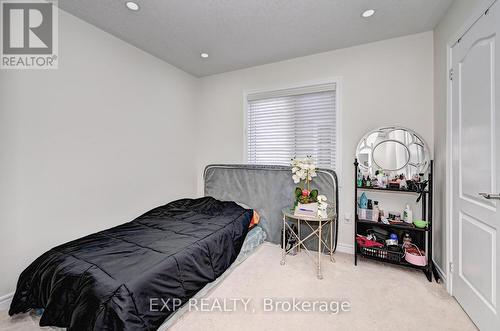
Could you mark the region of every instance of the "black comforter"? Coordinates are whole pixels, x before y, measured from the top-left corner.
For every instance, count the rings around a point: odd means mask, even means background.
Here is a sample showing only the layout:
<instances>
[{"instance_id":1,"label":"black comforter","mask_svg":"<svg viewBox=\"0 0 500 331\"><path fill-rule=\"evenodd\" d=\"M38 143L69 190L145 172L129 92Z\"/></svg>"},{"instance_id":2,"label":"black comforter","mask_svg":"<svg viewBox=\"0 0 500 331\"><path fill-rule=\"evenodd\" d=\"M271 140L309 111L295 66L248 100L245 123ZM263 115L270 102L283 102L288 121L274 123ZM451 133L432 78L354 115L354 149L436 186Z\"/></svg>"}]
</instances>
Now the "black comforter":
<instances>
[{"instance_id":1,"label":"black comforter","mask_svg":"<svg viewBox=\"0 0 500 331\"><path fill-rule=\"evenodd\" d=\"M154 330L171 314L180 301L185 302L204 286L218 277L230 266L237 256L244 241L253 212L242 208L233 202L223 202L208 197L199 199L182 199L154 209L128 223L55 247L38 258L21 274L9 312L10 316L34 308L45 308L40 321L41 326L49 325L67 327L71 330Z\"/></svg>"}]
</instances>

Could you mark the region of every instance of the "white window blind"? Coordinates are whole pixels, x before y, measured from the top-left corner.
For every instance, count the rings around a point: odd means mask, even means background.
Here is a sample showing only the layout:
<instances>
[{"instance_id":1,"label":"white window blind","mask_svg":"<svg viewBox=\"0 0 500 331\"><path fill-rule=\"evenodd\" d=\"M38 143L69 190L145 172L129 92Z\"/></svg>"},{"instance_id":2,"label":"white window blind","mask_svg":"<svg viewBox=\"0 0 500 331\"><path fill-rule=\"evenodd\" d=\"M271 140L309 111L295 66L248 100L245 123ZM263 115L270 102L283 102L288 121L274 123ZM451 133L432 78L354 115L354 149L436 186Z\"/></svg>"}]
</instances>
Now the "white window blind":
<instances>
[{"instance_id":1,"label":"white window blind","mask_svg":"<svg viewBox=\"0 0 500 331\"><path fill-rule=\"evenodd\" d=\"M250 94L247 98L248 105L247 116L247 159L248 163L273 164L281 164L288 165L293 157L299 157L312 156L319 167L336 169L337 162L336 158L337 144L336 140L337 132L336 85L332 83L269 92Z\"/></svg>"}]
</instances>

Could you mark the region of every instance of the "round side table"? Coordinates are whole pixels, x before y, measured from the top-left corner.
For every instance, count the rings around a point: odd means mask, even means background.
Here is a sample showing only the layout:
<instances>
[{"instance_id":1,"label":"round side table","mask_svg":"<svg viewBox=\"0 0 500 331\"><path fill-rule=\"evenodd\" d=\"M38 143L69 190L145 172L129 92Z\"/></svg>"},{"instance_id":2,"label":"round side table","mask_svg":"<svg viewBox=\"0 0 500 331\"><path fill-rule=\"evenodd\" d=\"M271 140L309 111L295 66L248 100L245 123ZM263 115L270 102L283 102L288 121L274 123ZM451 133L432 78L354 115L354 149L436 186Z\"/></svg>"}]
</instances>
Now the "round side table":
<instances>
[{"instance_id":1,"label":"round side table","mask_svg":"<svg viewBox=\"0 0 500 331\"><path fill-rule=\"evenodd\" d=\"M282 242L283 246L281 264L284 265L286 261L286 255L290 253L291 250L296 248L299 252L302 247L308 255L312 257L314 254L305 246L305 242L313 238L318 238L318 248L317 257L315 261L318 279L322 279L323 277L321 270L321 260L322 248L326 248L329 253L331 262L335 262L333 255L333 244L337 234L334 231L334 224L337 220L337 216L334 209L327 209L327 217L311 216L300 216L294 214L294 209L290 207L282 208L283 220ZM295 244L287 250L286 245L286 231L287 227L296 240ZM308 226L312 232L303 238L301 238L301 224L303 223ZM326 242L322 239L323 227L328 226L330 235ZM286 220L297 222L298 233L294 232Z\"/></svg>"}]
</instances>

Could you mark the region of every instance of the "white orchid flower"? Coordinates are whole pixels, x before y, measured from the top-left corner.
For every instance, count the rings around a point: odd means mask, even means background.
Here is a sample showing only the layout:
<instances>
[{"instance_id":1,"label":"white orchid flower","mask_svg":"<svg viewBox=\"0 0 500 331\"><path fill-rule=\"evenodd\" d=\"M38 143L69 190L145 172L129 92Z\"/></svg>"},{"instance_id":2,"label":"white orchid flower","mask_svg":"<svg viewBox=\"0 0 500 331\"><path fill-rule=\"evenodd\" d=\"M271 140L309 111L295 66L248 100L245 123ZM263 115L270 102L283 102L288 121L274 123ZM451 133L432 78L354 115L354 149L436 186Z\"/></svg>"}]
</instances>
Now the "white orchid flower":
<instances>
[{"instance_id":1,"label":"white orchid flower","mask_svg":"<svg viewBox=\"0 0 500 331\"><path fill-rule=\"evenodd\" d=\"M316 166L313 159L309 156L308 156L304 158L299 158L297 157L291 160L292 172L293 176L292 177L295 183L299 183L302 179L303 180L307 181L307 186L313 178L317 176L316 170Z\"/></svg>"},{"instance_id":2,"label":"white orchid flower","mask_svg":"<svg viewBox=\"0 0 500 331\"><path fill-rule=\"evenodd\" d=\"M324 195L318 195L317 198L318 202L322 203L326 201L327 201L327 197Z\"/></svg>"}]
</instances>

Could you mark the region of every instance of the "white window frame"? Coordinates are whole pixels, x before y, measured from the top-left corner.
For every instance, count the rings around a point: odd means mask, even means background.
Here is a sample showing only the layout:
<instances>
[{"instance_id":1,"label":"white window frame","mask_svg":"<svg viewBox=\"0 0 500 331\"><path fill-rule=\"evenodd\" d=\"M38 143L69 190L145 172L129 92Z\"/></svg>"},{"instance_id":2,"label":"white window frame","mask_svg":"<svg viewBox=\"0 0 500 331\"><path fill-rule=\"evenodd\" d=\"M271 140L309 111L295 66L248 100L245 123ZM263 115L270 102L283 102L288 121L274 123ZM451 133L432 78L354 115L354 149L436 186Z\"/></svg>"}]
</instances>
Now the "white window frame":
<instances>
[{"instance_id":1,"label":"white window frame","mask_svg":"<svg viewBox=\"0 0 500 331\"><path fill-rule=\"evenodd\" d=\"M335 106L336 114L336 137L335 137L337 145L335 159L336 165L336 169L332 169L337 173L339 189L341 187L342 175L342 123L342 80L340 76L327 79L310 81L282 86L256 90L250 90L244 91L243 96L244 113L243 120L243 159L245 163L249 163L247 151L248 153L248 109L249 111L248 95L258 93L263 93L298 88L302 88L316 85L329 84L335 84L336 88Z\"/></svg>"}]
</instances>

